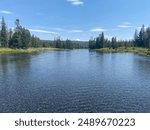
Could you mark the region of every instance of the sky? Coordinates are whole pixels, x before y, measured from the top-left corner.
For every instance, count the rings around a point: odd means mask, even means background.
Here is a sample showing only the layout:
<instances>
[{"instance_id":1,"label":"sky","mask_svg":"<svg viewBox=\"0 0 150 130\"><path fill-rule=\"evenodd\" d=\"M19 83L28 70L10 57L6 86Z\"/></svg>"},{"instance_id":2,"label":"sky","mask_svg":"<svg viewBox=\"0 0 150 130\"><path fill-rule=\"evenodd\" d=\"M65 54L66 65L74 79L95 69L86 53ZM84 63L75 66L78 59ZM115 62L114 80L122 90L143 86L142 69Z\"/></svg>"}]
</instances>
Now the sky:
<instances>
[{"instance_id":1,"label":"sky","mask_svg":"<svg viewBox=\"0 0 150 130\"><path fill-rule=\"evenodd\" d=\"M14 23L16 19L20 19L20 24L24 27L29 29L31 33L43 39L48 40L53 40L54 38L61 37L61 39L81 40L83 41L88 40L92 37L96 37L102 32L104 32L105 36L110 39L112 36L116 36L119 39L125 40L132 39L134 34L135 29L139 29L143 24L147 27L150 26L150 0L0 0L0 17L4 16L8 29L16 27Z\"/></svg>"}]
</instances>

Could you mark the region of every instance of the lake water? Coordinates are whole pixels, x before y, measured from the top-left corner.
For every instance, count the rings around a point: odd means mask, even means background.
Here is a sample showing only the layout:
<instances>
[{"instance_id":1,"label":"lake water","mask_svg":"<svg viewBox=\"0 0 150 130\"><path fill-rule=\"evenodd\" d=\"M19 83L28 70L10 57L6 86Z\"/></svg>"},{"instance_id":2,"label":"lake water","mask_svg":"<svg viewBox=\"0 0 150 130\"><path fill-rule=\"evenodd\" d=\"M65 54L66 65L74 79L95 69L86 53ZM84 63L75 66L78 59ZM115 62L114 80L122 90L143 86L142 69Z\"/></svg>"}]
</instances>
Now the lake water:
<instances>
[{"instance_id":1,"label":"lake water","mask_svg":"<svg viewBox=\"0 0 150 130\"><path fill-rule=\"evenodd\" d=\"M0 55L0 112L150 112L150 57L143 56L127 53L110 53L106 54L93 51L85 50L73 50L69 51L54 51L44 52L37 54L29 54L7 55Z\"/></svg>"}]
</instances>

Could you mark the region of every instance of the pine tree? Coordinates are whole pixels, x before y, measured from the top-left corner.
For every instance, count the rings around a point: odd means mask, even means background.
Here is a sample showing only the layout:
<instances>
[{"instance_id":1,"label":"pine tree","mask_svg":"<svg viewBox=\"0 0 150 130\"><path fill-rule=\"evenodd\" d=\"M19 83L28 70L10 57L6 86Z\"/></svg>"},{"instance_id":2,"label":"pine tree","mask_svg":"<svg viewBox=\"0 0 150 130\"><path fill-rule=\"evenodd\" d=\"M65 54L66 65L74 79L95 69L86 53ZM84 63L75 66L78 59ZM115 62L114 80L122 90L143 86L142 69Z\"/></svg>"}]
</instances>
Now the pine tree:
<instances>
[{"instance_id":1,"label":"pine tree","mask_svg":"<svg viewBox=\"0 0 150 130\"><path fill-rule=\"evenodd\" d=\"M13 33L12 29L10 29L8 35L8 45L11 49L13 45L12 41Z\"/></svg>"},{"instance_id":2,"label":"pine tree","mask_svg":"<svg viewBox=\"0 0 150 130\"><path fill-rule=\"evenodd\" d=\"M96 45L95 38L94 40L92 36L91 39L89 41L89 48L91 49L95 49Z\"/></svg>"},{"instance_id":3,"label":"pine tree","mask_svg":"<svg viewBox=\"0 0 150 130\"><path fill-rule=\"evenodd\" d=\"M100 48L100 41L101 35L98 35L100 36L96 38L96 44L95 48L98 49Z\"/></svg>"},{"instance_id":4,"label":"pine tree","mask_svg":"<svg viewBox=\"0 0 150 130\"><path fill-rule=\"evenodd\" d=\"M146 41L147 44L146 47L149 48L150 51L150 27L146 29L147 40Z\"/></svg>"},{"instance_id":5,"label":"pine tree","mask_svg":"<svg viewBox=\"0 0 150 130\"><path fill-rule=\"evenodd\" d=\"M136 28L134 36L134 45L135 47L138 46L139 40L138 30Z\"/></svg>"},{"instance_id":6,"label":"pine tree","mask_svg":"<svg viewBox=\"0 0 150 130\"><path fill-rule=\"evenodd\" d=\"M100 40L100 48L104 48L105 42L104 33L102 32Z\"/></svg>"},{"instance_id":7,"label":"pine tree","mask_svg":"<svg viewBox=\"0 0 150 130\"><path fill-rule=\"evenodd\" d=\"M31 34L30 34L29 30L28 30L24 28L22 28L21 31L21 39L22 47L20 48L25 49L27 49L29 46L31 38Z\"/></svg>"},{"instance_id":8,"label":"pine tree","mask_svg":"<svg viewBox=\"0 0 150 130\"><path fill-rule=\"evenodd\" d=\"M73 49L72 44L72 42L71 41L67 39L65 43L65 49Z\"/></svg>"},{"instance_id":9,"label":"pine tree","mask_svg":"<svg viewBox=\"0 0 150 130\"><path fill-rule=\"evenodd\" d=\"M0 48L2 46L1 43L1 30L0 33Z\"/></svg>"},{"instance_id":10,"label":"pine tree","mask_svg":"<svg viewBox=\"0 0 150 130\"><path fill-rule=\"evenodd\" d=\"M15 24L16 26L15 31L12 38L12 48L16 48L14 49L19 48L17 49L22 48L21 35L21 31L22 27L20 25L19 19L16 19Z\"/></svg>"},{"instance_id":11,"label":"pine tree","mask_svg":"<svg viewBox=\"0 0 150 130\"><path fill-rule=\"evenodd\" d=\"M143 25L140 31L139 36L139 41L138 46L140 47L144 47L145 45L145 26Z\"/></svg>"},{"instance_id":12,"label":"pine tree","mask_svg":"<svg viewBox=\"0 0 150 130\"><path fill-rule=\"evenodd\" d=\"M61 37L58 37L55 42L56 42L56 48L62 48L63 47L62 42L60 38Z\"/></svg>"},{"instance_id":13,"label":"pine tree","mask_svg":"<svg viewBox=\"0 0 150 130\"><path fill-rule=\"evenodd\" d=\"M1 37L0 41L1 39L1 46L4 47L8 47L8 38L7 34L6 25L4 18L5 17L2 17L1 30L1 34L0 32Z\"/></svg>"},{"instance_id":14,"label":"pine tree","mask_svg":"<svg viewBox=\"0 0 150 130\"><path fill-rule=\"evenodd\" d=\"M36 40L35 36L33 35L32 34L31 41L31 47L36 48L37 47Z\"/></svg>"},{"instance_id":15,"label":"pine tree","mask_svg":"<svg viewBox=\"0 0 150 130\"><path fill-rule=\"evenodd\" d=\"M116 37L113 37L111 42L113 50L114 49L118 48L117 47L117 44Z\"/></svg>"}]
</instances>

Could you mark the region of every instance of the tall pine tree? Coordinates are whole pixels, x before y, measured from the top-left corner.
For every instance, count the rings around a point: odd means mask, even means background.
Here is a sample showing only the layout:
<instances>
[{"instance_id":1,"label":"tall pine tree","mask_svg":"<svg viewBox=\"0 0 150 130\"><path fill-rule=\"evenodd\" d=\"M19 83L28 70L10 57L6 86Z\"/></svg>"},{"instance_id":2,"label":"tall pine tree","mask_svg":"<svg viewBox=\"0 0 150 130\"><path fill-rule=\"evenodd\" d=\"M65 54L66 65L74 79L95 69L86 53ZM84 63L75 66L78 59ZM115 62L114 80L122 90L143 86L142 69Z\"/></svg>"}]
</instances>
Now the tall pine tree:
<instances>
[{"instance_id":1,"label":"tall pine tree","mask_svg":"<svg viewBox=\"0 0 150 130\"><path fill-rule=\"evenodd\" d=\"M2 17L1 30L0 36L1 35L0 37L2 38L0 38L1 42L1 46L4 47L8 47L8 38L7 33L6 24L4 18L5 17Z\"/></svg>"}]
</instances>

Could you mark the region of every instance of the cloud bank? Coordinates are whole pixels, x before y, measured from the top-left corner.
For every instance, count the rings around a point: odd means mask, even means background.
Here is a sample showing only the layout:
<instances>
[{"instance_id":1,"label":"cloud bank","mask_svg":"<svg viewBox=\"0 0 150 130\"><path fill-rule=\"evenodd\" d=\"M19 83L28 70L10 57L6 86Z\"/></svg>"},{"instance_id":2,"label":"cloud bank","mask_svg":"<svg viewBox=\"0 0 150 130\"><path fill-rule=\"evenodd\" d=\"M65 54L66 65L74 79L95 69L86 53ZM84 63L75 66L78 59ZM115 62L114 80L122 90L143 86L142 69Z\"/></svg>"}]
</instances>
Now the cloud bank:
<instances>
[{"instance_id":1,"label":"cloud bank","mask_svg":"<svg viewBox=\"0 0 150 130\"><path fill-rule=\"evenodd\" d=\"M32 32L44 33L51 34L59 34L57 32L53 32L45 30L37 29L28 29Z\"/></svg>"},{"instance_id":2,"label":"cloud bank","mask_svg":"<svg viewBox=\"0 0 150 130\"><path fill-rule=\"evenodd\" d=\"M3 14L10 14L8 15L12 14L12 12L5 10L1 10L0 13Z\"/></svg>"},{"instance_id":3,"label":"cloud bank","mask_svg":"<svg viewBox=\"0 0 150 130\"><path fill-rule=\"evenodd\" d=\"M83 5L85 3L83 1L79 0L66 0L69 2L73 5Z\"/></svg>"},{"instance_id":4,"label":"cloud bank","mask_svg":"<svg viewBox=\"0 0 150 130\"><path fill-rule=\"evenodd\" d=\"M94 32L102 32L106 31L106 29L100 28L94 28L89 31Z\"/></svg>"}]
</instances>

